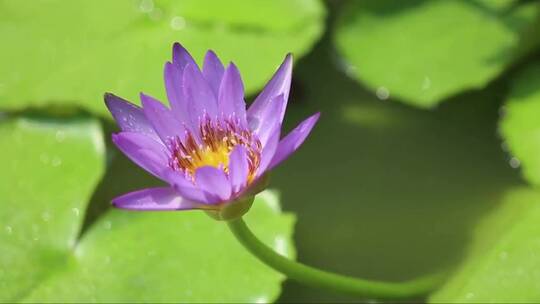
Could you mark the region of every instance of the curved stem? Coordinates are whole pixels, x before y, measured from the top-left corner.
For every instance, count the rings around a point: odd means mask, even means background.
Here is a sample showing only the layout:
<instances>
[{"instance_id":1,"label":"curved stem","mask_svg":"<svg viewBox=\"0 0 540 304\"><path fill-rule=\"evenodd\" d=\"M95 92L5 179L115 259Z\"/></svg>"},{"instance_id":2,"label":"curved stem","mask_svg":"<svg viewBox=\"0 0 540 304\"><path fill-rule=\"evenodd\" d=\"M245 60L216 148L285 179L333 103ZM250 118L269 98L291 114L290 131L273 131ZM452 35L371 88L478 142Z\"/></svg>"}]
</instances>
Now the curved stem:
<instances>
[{"instance_id":1,"label":"curved stem","mask_svg":"<svg viewBox=\"0 0 540 304\"><path fill-rule=\"evenodd\" d=\"M329 290L367 298L409 298L417 296L425 295L434 289L441 281L441 275L430 276L404 282L385 282L368 280L337 274L314 268L292 260L280 255L260 241L250 230L241 217L235 220L228 221L228 225L230 229L240 243L261 261L272 268L284 274L290 279L309 286L317 288L323 288Z\"/></svg>"}]
</instances>

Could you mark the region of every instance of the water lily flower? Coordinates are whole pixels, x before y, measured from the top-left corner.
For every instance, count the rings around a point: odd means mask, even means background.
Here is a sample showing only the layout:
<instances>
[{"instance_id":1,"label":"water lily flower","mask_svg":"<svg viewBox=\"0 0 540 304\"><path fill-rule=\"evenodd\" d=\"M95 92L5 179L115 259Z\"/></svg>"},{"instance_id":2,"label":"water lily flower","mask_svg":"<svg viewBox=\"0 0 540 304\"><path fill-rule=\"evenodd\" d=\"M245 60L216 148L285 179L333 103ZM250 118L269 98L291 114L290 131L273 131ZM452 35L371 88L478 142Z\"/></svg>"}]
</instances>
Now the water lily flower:
<instances>
[{"instance_id":1,"label":"water lily flower","mask_svg":"<svg viewBox=\"0 0 540 304\"><path fill-rule=\"evenodd\" d=\"M229 218L222 210L233 210L233 217L248 210L256 193L264 188L266 174L298 149L311 131L319 117L319 112L306 119L285 137L281 138L281 129L290 89L293 57L289 54L254 102L246 109L243 82L237 68L232 62L225 68L214 52L210 50L206 53L201 71L192 56L177 42L173 47L173 60L165 64L164 73L165 86L170 108L148 95L140 93L142 108L110 93L105 94L106 104L122 131L112 136L113 142L128 158L147 171L165 182L167 186L139 190L115 198L112 203L116 207L133 210L177 210L200 209L217 212L220 218ZM247 202L239 208L226 208L239 202Z\"/></svg>"}]
</instances>

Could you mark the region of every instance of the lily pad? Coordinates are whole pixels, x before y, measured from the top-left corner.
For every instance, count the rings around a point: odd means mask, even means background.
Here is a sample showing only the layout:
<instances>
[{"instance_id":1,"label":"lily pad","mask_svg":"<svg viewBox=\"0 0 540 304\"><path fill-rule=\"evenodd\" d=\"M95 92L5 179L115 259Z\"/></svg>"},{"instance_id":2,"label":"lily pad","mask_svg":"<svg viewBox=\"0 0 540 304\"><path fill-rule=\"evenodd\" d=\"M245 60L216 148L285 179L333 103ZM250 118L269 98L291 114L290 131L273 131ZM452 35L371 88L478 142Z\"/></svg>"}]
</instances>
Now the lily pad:
<instances>
[{"instance_id":1,"label":"lily pad","mask_svg":"<svg viewBox=\"0 0 540 304\"><path fill-rule=\"evenodd\" d=\"M224 223L215 221L201 211L153 213L127 212L109 208L102 211L81 228L89 202L101 198L93 192L103 172L105 155L101 127L95 120L86 118L57 120L47 119L19 118L0 121L0 147L5 158L9 160L0 173L0 220L0 302L123 302L127 301L164 302L202 302L217 301L240 302L270 302L279 295L283 276L267 267L249 254L234 238ZM281 214L277 194L266 190L258 196L246 220L260 238L279 252L292 258L295 254L291 239L294 216ZM127 170L114 173L122 179L130 180ZM111 187L118 196L116 186L125 187L125 182L121 181ZM115 157L110 168L117 169ZM108 205L108 201L99 202Z\"/></svg>"},{"instance_id":2,"label":"lily pad","mask_svg":"<svg viewBox=\"0 0 540 304\"><path fill-rule=\"evenodd\" d=\"M23 301L30 302L229 302L270 302L280 294L280 283L284 279L282 275L270 269L248 253L234 238L225 223L215 221L201 211L141 213L112 210L98 220L83 237L72 251L67 263L31 292ZM279 252L292 257L294 252L290 241L294 219L292 215L281 215L277 198L274 193L267 191L257 197L252 210L248 213L246 220L260 238Z\"/></svg>"},{"instance_id":3,"label":"lily pad","mask_svg":"<svg viewBox=\"0 0 540 304\"><path fill-rule=\"evenodd\" d=\"M4 161L0 176L0 249L0 302L11 302L22 298L52 272L64 264L69 253L75 245L85 211L86 204L104 170L104 148L101 127L97 121L88 119L75 120L65 123L40 119L19 118L0 121L0 149Z\"/></svg>"},{"instance_id":4,"label":"lily pad","mask_svg":"<svg viewBox=\"0 0 540 304\"><path fill-rule=\"evenodd\" d=\"M540 75L540 62L528 67L518 75L515 79L508 99L503 107L500 129L502 135L510 152L515 156L511 160L511 165L516 167L521 165L523 176L531 183L535 185L540 185Z\"/></svg>"},{"instance_id":5,"label":"lily pad","mask_svg":"<svg viewBox=\"0 0 540 304\"><path fill-rule=\"evenodd\" d=\"M335 39L338 49L347 63L346 72L363 83L383 99L393 96L406 103L425 108L433 107L443 100L462 91L482 88L499 75L521 55L538 42L536 38L522 40L522 35L532 27L537 17L539 6L535 3L521 4L514 6L508 1L454 1L352 1L343 9L343 13L338 19Z\"/></svg>"},{"instance_id":6,"label":"lily pad","mask_svg":"<svg viewBox=\"0 0 540 304\"><path fill-rule=\"evenodd\" d=\"M18 109L54 104L79 106L102 115L109 115L102 105L103 92L108 91L137 102L140 90L163 99L164 95L162 75L163 64L169 59L173 42L180 41L201 63L205 50L214 49L225 63L233 59L242 72L248 94L260 88L281 62L286 53L292 52L299 56L307 52L322 32L325 12L321 0L265 1L235 0L231 1L207 0L170 1L166 0L121 0L117 1L87 0L74 2L58 0L24 2L9 0L0 2L0 35L3 40L2 55L0 59L0 109Z\"/></svg>"},{"instance_id":7,"label":"lily pad","mask_svg":"<svg viewBox=\"0 0 540 304\"><path fill-rule=\"evenodd\" d=\"M435 293L431 298L431 302L436 303L511 303L537 303L540 299L540 239L540 192L525 188L519 188L511 191L506 195L502 203L493 213L477 226L472 243L469 255L464 264L441 290Z\"/></svg>"}]
</instances>

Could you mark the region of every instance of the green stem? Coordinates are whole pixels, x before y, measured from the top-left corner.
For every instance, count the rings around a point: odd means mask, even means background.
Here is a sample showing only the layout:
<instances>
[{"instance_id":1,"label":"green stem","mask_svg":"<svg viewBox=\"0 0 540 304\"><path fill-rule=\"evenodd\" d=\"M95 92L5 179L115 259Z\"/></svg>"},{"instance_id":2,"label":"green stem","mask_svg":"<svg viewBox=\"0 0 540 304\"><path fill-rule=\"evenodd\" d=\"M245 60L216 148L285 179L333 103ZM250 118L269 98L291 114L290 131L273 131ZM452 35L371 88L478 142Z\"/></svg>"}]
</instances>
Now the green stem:
<instances>
[{"instance_id":1,"label":"green stem","mask_svg":"<svg viewBox=\"0 0 540 304\"><path fill-rule=\"evenodd\" d=\"M228 226L239 242L255 256L264 263L277 271L281 272L290 279L315 288L323 288L329 290L367 298L377 298L387 299L408 298L425 295L434 289L441 281L441 275L437 275L426 277L404 282L386 282L366 280L337 274L314 268L298 262L289 259L277 253L259 240L246 225L242 218L239 218L228 222Z\"/></svg>"}]
</instances>

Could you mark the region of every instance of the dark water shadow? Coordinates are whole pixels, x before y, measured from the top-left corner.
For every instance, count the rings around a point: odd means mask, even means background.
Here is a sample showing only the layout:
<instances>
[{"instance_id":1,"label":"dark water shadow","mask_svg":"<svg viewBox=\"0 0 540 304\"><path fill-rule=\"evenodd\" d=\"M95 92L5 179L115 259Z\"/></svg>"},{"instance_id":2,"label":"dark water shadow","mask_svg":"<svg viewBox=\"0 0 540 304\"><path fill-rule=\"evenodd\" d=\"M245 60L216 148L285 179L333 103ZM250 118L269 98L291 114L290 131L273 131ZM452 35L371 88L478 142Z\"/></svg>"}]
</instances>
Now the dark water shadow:
<instances>
[{"instance_id":1,"label":"dark water shadow","mask_svg":"<svg viewBox=\"0 0 540 304\"><path fill-rule=\"evenodd\" d=\"M304 146L274 173L271 186L280 190L285 210L294 212L299 218L294 232L299 261L341 273L381 280L405 280L451 267L460 261L466 249L476 222L498 204L498 200L505 190L522 182L516 170L511 169L497 134L498 109L507 89L503 82L495 82L484 90L467 92L449 99L437 109L430 111L415 109L393 101L382 101L335 68L335 54L327 39L297 65L295 75L303 87L304 95L299 102L294 95L287 116L287 127L291 128L303 118L316 111L322 111L321 120ZM342 302L358 300L307 288L287 281L280 302Z\"/></svg>"}]
</instances>

